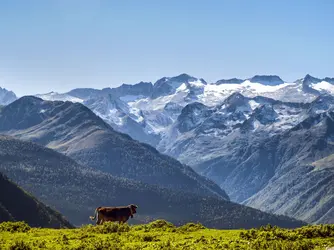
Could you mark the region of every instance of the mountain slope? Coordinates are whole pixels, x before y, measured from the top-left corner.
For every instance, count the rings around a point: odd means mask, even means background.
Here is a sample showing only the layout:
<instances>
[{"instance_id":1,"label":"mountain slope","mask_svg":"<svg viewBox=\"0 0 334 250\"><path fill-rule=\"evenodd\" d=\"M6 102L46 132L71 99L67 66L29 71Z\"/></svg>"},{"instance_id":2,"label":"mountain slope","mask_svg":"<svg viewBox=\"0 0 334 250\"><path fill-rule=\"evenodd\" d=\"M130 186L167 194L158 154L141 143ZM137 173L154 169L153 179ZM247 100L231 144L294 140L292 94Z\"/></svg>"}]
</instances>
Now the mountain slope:
<instances>
[{"instance_id":1,"label":"mountain slope","mask_svg":"<svg viewBox=\"0 0 334 250\"><path fill-rule=\"evenodd\" d=\"M210 180L199 175L189 167L168 156L160 154L157 150L147 144L143 144L115 131L100 118L82 104L67 102L52 102L33 97L23 97L0 110L0 132L15 136L22 139L37 142L64 154L74 159L79 163L120 177L124 177L168 188L184 190L200 194L216 196L225 199L229 199L225 192Z\"/></svg>"},{"instance_id":2,"label":"mountain slope","mask_svg":"<svg viewBox=\"0 0 334 250\"><path fill-rule=\"evenodd\" d=\"M27 222L30 226L34 227L69 228L74 227L58 213L53 210L42 203L24 191L11 181L4 175L0 171L0 190L2 190L0 194L0 223L4 221L23 221Z\"/></svg>"},{"instance_id":3,"label":"mountain slope","mask_svg":"<svg viewBox=\"0 0 334 250\"><path fill-rule=\"evenodd\" d=\"M131 222L145 222L160 218L168 220L176 224L192 221L198 221L209 227L213 226L219 228L246 228L269 224L285 227L298 227L305 223L283 216L277 216L265 213L258 210L213 197L204 197L190 193L162 188L122 178L117 178L105 173L82 166L71 159L55 151L30 142L25 142L5 136L0 136L0 170L20 185L40 199L54 207L68 217L73 224L78 225L89 222L88 216L92 214L97 206L106 205L126 205L135 202L139 207L137 213Z\"/></svg>"},{"instance_id":4,"label":"mountain slope","mask_svg":"<svg viewBox=\"0 0 334 250\"><path fill-rule=\"evenodd\" d=\"M274 146L274 152L273 157L282 159L276 167L275 173L266 186L259 192L245 201L245 204L255 207L261 207L263 210L291 216L311 222L320 223L333 223L334 193L334 163L332 155L334 151L332 140L334 133L334 112L323 113L310 117L294 128L275 138L270 139L268 143Z\"/></svg>"}]
</instances>

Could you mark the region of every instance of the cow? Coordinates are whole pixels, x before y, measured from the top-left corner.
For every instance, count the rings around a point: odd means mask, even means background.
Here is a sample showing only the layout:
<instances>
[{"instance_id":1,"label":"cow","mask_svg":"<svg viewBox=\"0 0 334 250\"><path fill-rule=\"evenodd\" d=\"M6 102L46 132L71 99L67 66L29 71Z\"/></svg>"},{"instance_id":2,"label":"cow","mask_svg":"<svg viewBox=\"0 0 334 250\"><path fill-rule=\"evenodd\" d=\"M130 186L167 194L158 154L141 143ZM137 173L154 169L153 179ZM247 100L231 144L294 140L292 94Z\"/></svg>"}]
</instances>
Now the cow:
<instances>
[{"instance_id":1,"label":"cow","mask_svg":"<svg viewBox=\"0 0 334 250\"><path fill-rule=\"evenodd\" d=\"M120 223L118 224L124 223L128 221L129 217L133 218L133 214L135 214L138 207L137 205L131 204L127 206L111 207L98 207L95 209L94 216L90 216L89 218L93 221L95 221L96 217L97 217L96 225L100 225L104 223L106 221L117 221Z\"/></svg>"}]
</instances>

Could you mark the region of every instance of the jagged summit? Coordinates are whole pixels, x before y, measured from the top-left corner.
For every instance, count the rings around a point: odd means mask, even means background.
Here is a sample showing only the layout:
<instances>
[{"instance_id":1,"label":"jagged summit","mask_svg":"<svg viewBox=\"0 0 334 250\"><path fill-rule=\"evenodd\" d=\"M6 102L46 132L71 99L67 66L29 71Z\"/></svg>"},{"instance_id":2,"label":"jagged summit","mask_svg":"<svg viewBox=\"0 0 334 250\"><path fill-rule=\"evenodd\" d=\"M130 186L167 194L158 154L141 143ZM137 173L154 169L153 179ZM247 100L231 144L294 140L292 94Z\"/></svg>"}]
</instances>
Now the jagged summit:
<instances>
[{"instance_id":1,"label":"jagged summit","mask_svg":"<svg viewBox=\"0 0 334 250\"><path fill-rule=\"evenodd\" d=\"M183 73L179 75L174 77L170 77L169 80L171 81L175 81L186 82L195 81L199 79L197 78L196 78L185 73Z\"/></svg>"},{"instance_id":2,"label":"jagged summit","mask_svg":"<svg viewBox=\"0 0 334 250\"><path fill-rule=\"evenodd\" d=\"M183 73L177 76L169 77L163 77L157 80L154 84L154 86L160 85L165 83L168 82L177 82L186 83L199 80L206 83L206 81L202 78L199 79L195 77L189 75L185 73Z\"/></svg>"},{"instance_id":3,"label":"jagged summit","mask_svg":"<svg viewBox=\"0 0 334 250\"><path fill-rule=\"evenodd\" d=\"M184 73L177 76L171 77L164 77L155 82L153 88L152 98L156 98L160 96L164 96L173 94L181 87L185 90L189 90L191 96L193 96L194 92L198 93L198 89L203 87L207 84L205 80L196 78L187 74Z\"/></svg>"},{"instance_id":4,"label":"jagged summit","mask_svg":"<svg viewBox=\"0 0 334 250\"><path fill-rule=\"evenodd\" d=\"M333 84L334 84L334 78L328 77L323 78L319 78L312 76L309 74L308 73L305 77L297 80L294 82L297 83L307 85L314 84L318 83L322 81L327 82Z\"/></svg>"},{"instance_id":5,"label":"jagged summit","mask_svg":"<svg viewBox=\"0 0 334 250\"><path fill-rule=\"evenodd\" d=\"M327 77L323 78L317 78L308 74L303 78L299 79L295 81L296 84L300 84L304 93L311 94L315 96L318 96L325 93L334 94L334 78Z\"/></svg>"},{"instance_id":6,"label":"jagged summit","mask_svg":"<svg viewBox=\"0 0 334 250\"><path fill-rule=\"evenodd\" d=\"M5 88L1 88L0 86L0 105L6 105L16 100L17 98L17 96L13 93L15 92L10 91Z\"/></svg>"},{"instance_id":7,"label":"jagged summit","mask_svg":"<svg viewBox=\"0 0 334 250\"><path fill-rule=\"evenodd\" d=\"M304 78L297 80L296 83L302 83L304 85L308 85L312 83L316 83L321 82L321 79L314 77L309 74L307 74Z\"/></svg>"}]
</instances>

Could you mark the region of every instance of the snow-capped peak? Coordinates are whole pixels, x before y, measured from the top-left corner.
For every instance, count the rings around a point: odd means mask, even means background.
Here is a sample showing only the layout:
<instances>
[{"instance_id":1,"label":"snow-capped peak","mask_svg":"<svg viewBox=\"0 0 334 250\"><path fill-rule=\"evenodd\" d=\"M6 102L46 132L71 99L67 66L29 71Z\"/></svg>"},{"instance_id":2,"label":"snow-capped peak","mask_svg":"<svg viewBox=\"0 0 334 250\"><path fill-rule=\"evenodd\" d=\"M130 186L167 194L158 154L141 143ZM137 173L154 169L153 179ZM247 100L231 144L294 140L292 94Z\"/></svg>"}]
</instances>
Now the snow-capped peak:
<instances>
[{"instance_id":1,"label":"snow-capped peak","mask_svg":"<svg viewBox=\"0 0 334 250\"><path fill-rule=\"evenodd\" d=\"M154 84L153 89L152 98L156 98L160 96L165 96L173 94L179 91L183 91L188 93L191 92L192 87L194 89L202 88L207 84L205 80L203 79L199 79L191 76L187 74L181 74L181 75L173 77L164 77L160 79Z\"/></svg>"},{"instance_id":2,"label":"snow-capped peak","mask_svg":"<svg viewBox=\"0 0 334 250\"><path fill-rule=\"evenodd\" d=\"M304 92L311 93L317 96L321 93L327 93L334 94L334 78L328 78L330 77L322 78L324 79L314 77L308 74L303 78L296 81L294 83L301 84Z\"/></svg>"},{"instance_id":3,"label":"snow-capped peak","mask_svg":"<svg viewBox=\"0 0 334 250\"><path fill-rule=\"evenodd\" d=\"M314 77L308 74L303 78L298 80L297 79L296 83L302 83L304 85L308 85L316 83L321 82L321 79Z\"/></svg>"}]
</instances>

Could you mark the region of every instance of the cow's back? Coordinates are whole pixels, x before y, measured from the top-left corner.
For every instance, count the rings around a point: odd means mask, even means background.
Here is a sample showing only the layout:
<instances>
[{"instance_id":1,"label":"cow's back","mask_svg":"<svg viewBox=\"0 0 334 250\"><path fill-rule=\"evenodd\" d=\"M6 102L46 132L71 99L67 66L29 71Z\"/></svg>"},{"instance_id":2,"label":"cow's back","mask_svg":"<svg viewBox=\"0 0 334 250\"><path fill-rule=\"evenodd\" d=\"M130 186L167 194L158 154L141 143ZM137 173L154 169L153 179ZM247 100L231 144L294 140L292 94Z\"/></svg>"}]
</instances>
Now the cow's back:
<instances>
[{"instance_id":1,"label":"cow's back","mask_svg":"<svg viewBox=\"0 0 334 250\"><path fill-rule=\"evenodd\" d=\"M126 216L130 216L131 214L130 208L128 207L103 207L99 209L99 212L103 215L107 217L111 217L116 218Z\"/></svg>"}]
</instances>

